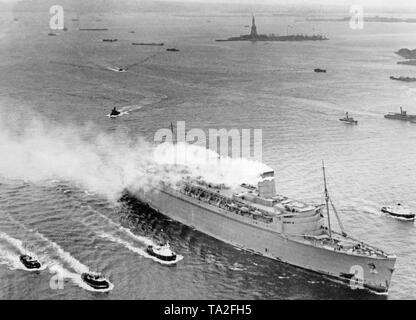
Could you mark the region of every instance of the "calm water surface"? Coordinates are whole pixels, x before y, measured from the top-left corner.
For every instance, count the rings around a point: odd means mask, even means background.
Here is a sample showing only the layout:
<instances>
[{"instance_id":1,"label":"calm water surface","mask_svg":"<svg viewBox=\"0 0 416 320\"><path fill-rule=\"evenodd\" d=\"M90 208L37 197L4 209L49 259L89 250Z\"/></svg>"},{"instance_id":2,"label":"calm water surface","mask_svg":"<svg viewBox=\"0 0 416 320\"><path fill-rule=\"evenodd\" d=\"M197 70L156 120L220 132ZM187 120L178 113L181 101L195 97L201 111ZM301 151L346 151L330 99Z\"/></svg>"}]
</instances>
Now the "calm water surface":
<instances>
[{"instance_id":1,"label":"calm water surface","mask_svg":"<svg viewBox=\"0 0 416 320\"><path fill-rule=\"evenodd\" d=\"M187 128L257 128L263 130L263 161L276 170L278 193L317 203L322 200L321 159L326 161L330 191L350 234L398 255L389 295L389 299L416 298L415 258L416 230L413 224L394 220L381 214L378 210L382 204L401 201L416 209L416 124L388 121L382 115L403 106L411 114L416 113L416 88L413 84L390 81L389 75L411 76L415 71L412 66L396 65L399 58L393 52L402 47L411 47L416 41L413 24L366 24L365 30L355 31L342 23L308 23L301 19L296 24L296 32L311 32L312 27L329 36L330 41L297 43L217 43L214 39L243 34L250 17L235 15L186 16L173 14L157 15L104 15L100 17L108 32L79 32L77 22L69 21L68 30L55 37L47 37L47 14L15 13L20 21L12 22L14 15L1 13L0 88L0 267L0 299L259 299L366 299L378 296L357 292L308 272L239 250L147 210L133 201L120 203L115 201L122 191L124 179L132 183L136 169L125 161L139 159L145 150L135 149L138 137L151 141L156 130L168 126L171 121L186 121ZM161 265L144 254L147 242L167 239L184 258L175 266ZM108 295L85 290L79 280L79 272L98 269L110 278L115 287ZM262 16L257 19L259 32L285 34L286 26L295 18ZM24 271L17 260L22 247L36 254L47 267L40 274ZM58 271L65 276L64 290L51 290L50 279ZM356 126L347 126L337 120L348 110L360 123ZM117 120L105 117L113 106L130 112ZM135 42L165 42L165 47L131 46ZM126 73L108 71L109 66L129 67ZM101 38L119 38L118 43L103 43ZM328 69L326 75L311 72L318 67ZM167 53L166 47L177 47L181 52ZM80 21L81 27L89 27L86 17ZM135 187L145 183L137 179Z\"/></svg>"}]
</instances>

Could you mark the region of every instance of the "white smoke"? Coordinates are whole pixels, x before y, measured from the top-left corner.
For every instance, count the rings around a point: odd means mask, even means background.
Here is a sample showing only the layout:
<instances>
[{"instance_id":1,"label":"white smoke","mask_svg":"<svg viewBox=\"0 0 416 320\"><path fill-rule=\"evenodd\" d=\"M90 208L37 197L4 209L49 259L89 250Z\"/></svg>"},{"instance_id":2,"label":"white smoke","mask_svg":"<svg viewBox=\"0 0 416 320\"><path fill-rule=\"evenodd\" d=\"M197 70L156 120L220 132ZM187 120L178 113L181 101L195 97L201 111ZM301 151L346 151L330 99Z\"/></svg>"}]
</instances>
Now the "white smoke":
<instances>
[{"instance_id":1,"label":"white smoke","mask_svg":"<svg viewBox=\"0 0 416 320\"><path fill-rule=\"evenodd\" d=\"M207 181L234 186L242 182L255 183L260 173L271 169L260 163L243 159L235 159L223 157L218 161L218 154L202 147L183 144L174 145L165 143L157 146L139 137L135 139L118 133L113 134L105 133L92 125L57 125L42 119L16 117L0 109L0 176L7 179L18 179L36 183L54 179L72 182L76 185L87 190L101 194L111 200L117 200L125 189L135 190L154 186L161 181L168 181L174 183L186 176L200 176ZM147 170L151 167L154 169L151 173Z\"/></svg>"}]
</instances>

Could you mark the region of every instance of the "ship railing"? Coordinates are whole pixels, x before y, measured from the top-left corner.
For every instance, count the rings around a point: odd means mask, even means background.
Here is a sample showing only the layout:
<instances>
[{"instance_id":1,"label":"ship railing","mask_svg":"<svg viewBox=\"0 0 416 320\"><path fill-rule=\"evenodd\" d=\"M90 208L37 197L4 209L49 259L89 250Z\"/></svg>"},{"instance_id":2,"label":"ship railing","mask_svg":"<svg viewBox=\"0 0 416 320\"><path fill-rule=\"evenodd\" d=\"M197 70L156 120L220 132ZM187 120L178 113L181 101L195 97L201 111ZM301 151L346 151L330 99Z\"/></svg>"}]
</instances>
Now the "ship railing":
<instances>
[{"instance_id":1,"label":"ship railing","mask_svg":"<svg viewBox=\"0 0 416 320\"><path fill-rule=\"evenodd\" d=\"M185 187L180 189L179 191L184 194L204 202L209 203L234 214L238 214L252 218L254 220L260 221L268 224L273 222L273 217L271 214L260 209L252 206L242 201L237 201L234 199L230 199L218 193L216 193L199 186L194 186L186 184Z\"/></svg>"},{"instance_id":2,"label":"ship railing","mask_svg":"<svg viewBox=\"0 0 416 320\"><path fill-rule=\"evenodd\" d=\"M343 238L341 239L336 238L331 239L327 233L323 233L322 235L310 235L312 234L295 235L293 234L290 236L301 237L309 241L313 240L313 245L322 247L326 246L330 246L336 251L341 251L353 254L364 255L368 256L389 257L389 254L380 249L353 238L349 236L345 238L342 234L332 230L332 236L337 235ZM353 241L352 243L343 243L342 239Z\"/></svg>"}]
</instances>

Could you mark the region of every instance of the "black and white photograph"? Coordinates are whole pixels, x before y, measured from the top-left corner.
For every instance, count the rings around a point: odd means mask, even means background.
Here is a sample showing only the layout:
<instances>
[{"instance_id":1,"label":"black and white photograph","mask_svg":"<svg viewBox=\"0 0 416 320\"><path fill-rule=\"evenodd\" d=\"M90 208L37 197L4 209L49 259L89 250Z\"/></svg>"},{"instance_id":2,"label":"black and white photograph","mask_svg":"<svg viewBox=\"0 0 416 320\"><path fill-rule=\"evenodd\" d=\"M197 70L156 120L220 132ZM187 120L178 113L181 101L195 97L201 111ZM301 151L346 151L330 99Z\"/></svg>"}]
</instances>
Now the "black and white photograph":
<instances>
[{"instance_id":1,"label":"black and white photograph","mask_svg":"<svg viewBox=\"0 0 416 320\"><path fill-rule=\"evenodd\" d=\"M254 316L253 300L412 300L416 298L416 45L416 1L407 0L0 0L0 300L126 300L163 302L154 313L155 317ZM198 301L204 304L194 307L186 302Z\"/></svg>"}]
</instances>

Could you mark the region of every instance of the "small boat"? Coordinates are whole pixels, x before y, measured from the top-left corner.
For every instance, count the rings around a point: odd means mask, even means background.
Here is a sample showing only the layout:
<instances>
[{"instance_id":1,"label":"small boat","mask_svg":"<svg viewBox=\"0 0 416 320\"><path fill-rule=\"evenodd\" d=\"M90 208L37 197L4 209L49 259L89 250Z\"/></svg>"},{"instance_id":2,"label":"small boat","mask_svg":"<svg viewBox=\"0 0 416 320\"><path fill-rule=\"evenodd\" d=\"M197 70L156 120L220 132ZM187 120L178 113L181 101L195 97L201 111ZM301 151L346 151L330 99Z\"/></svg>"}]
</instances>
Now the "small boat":
<instances>
[{"instance_id":1,"label":"small boat","mask_svg":"<svg viewBox=\"0 0 416 320\"><path fill-rule=\"evenodd\" d=\"M28 269L40 269L41 267L41 266L40 262L36 259L27 254L20 255L20 258L19 258L22 264Z\"/></svg>"},{"instance_id":2,"label":"small boat","mask_svg":"<svg viewBox=\"0 0 416 320\"><path fill-rule=\"evenodd\" d=\"M57 34L51 31L48 33L48 36L56 36Z\"/></svg>"},{"instance_id":3,"label":"small boat","mask_svg":"<svg viewBox=\"0 0 416 320\"><path fill-rule=\"evenodd\" d=\"M90 272L88 273L82 273L81 275L81 279L87 284L91 287L95 289L107 289L111 286L110 285L109 281L103 277L100 273Z\"/></svg>"},{"instance_id":4,"label":"small boat","mask_svg":"<svg viewBox=\"0 0 416 320\"><path fill-rule=\"evenodd\" d=\"M404 207L402 204L398 203L397 205L391 206L383 206L380 210L384 213L386 213L393 217L404 220L414 220L415 218L415 214L411 212L409 208Z\"/></svg>"},{"instance_id":5,"label":"small boat","mask_svg":"<svg viewBox=\"0 0 416 320\"><path fill-rule=\"evenodd\" d=\"M167 48L166 51L176 52L181 51L179 49L175 48Z\"/></svg>"},{"instance_id":6,"label":"small boat","mask_svg":"<svg viewBox=\"0 0 416 320\"><path fill-rule=\"evenodd\" d=\"M108 70L116 72L126 72L127 70L127 69L119 67L107 67Z\"/></svg>"},{"instance_id":7,"label":"small boat","mask_svg":"<svg viewBox=\"0 0 416 320\"><path fill-rule=\"evenodd\" d=\"M317 68L313 70L315 71L313 72L320 73L326 73L326 70L324 69Z\"/></svg>"},{"instance_id":8,"label":"small boat","mask_svg":"<svg viewBox=\"0 0 416 320\"><path fill-rule=\"evenodd\" d=\"M114 107L111 112L110 115L110 116L114 116L112 117L120 115L121 112L116 109L116 107Z\"/></svg>"},{"instance_id":9,"label":"small boat","mask_svg":"<svg viewBox=\"0 0 416 320\"><path fill-rule=\"evenodd\" d=\"M147 248L147 253L154 257L158 258L159 260L168 261L172 261L176 260L177 255L170 249L170 246L168 242L164 245L159 245L155 246L149 245Z\"/></svg>"},{"instance_id":10,"label":"small boat","mask_svg":"<svg viewBox=\"0 0 416 320\"><path fill-rule=\"evenodd\" d=\"M355 121L353 117L349 117L348 112L346 112L346 117L338 119L341 121L345 123L354 124L358 124L358 122L356 119Z\"/></svg>"},{"instance_id":11,"label":"small boat","mask_svg":"<svg viewBox=\"0 0 416 320\"><path fill-rule=\"evenodd\" d=\"M140 43L136 42L133 42L132 45L136 45L149 46L162 46L165 44L163 43L148 43L138 42Z\"/></svg>"},{"instance_id":12,"label":"small boat","mask_svg":"<svg viewBox=\"0 0 416 320\"><path fill-rule=\"evenodd\" d=\"M411 121L416 120L416 115L411 115L406 113L408 112L402 109L404 108L400 107L400 113L393 112L389 112L389 113L384 115L384 118L391 119L393 119L405 121Z\"/></svg>"},{"instance_id":13,"label":"small boat","mask_svg":"<svg viewBox=\"0 0 416 320\"><path fill-rule=\"evenodd\" d=\"M390 79L395 80L407 82L415 82L416 80L416 78L412 77L404 77L402 76L398 77L390 76Z\"/></svg>"}]
</instances>

